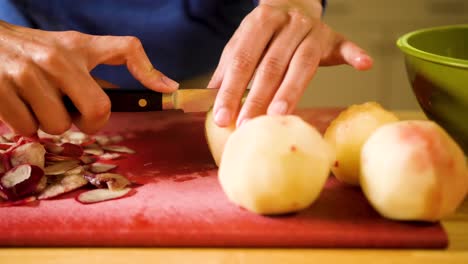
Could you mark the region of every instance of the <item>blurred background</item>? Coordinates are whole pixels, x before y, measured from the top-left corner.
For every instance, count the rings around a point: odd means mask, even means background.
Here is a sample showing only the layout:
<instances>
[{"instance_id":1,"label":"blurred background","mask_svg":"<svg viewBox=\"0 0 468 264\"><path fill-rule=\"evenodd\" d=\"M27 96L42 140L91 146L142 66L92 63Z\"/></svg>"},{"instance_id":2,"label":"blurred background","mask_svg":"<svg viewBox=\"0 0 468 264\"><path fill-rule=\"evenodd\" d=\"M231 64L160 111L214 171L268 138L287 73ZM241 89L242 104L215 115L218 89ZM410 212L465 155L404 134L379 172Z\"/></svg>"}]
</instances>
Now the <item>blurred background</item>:
<instances>
[{"instance_id":1,"label":"blurred background","mask_svg":"<svg viewBox=\"0 0 468 264\"><path fill-rule=\"evenodd\" d=\"M365 72L358 72L347 66L329 67L321 67L308 88L300 104L301 107L338 106L342 106L369 101L377 101L389 109L396 109L409 110L419 108L412 92L406 75L402 53L398 49L395 44L398 37L410 31L426 27L437 26L452 24L468 23L468 0L393 0L389 1L381 0L330 0L324 20L333 28L358 44L369 52L374 57L374 66L372 70Z\"/></svg>"}]
</instances>

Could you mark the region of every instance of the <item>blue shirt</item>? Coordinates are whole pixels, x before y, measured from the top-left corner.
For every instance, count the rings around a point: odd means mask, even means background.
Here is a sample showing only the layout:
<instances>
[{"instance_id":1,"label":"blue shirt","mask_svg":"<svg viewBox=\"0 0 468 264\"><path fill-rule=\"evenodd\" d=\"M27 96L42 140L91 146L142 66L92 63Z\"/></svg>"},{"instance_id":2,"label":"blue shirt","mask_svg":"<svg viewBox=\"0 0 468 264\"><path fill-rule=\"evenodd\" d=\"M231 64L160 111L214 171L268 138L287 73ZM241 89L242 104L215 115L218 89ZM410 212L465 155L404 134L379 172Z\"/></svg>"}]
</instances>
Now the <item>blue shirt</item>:
<instances>
[{"instance_id":1,"label":"blue shirt","mask_svg":"<svg viewBox=\"0 0 468 264\"><path fill-rule=\"evenodd\" d=\"M98 0L49 0L45 1L31 0L1 0L0 5L0 19L13 24L53 31L73 30L96 35L129 35L138 37L142 42L148 56L156 68L175 80L179 81L193 77L200 74L206 73L215 68L225 45L244 17L254 8L253 0ZM110 81L123 87L143 87L128 72L124 66L110 66L102 65L93 70L94 76Z\"/></svg>"},{"instance_id":2,"label":"blue shirt","mask_svg":"<svg viewBox=\"0 0 468 264\"><path fill-rule=\"evenodd\" d=\"M141 40L148 56L156 68L175 80L180 81L211 71L216 67L223 48L242 20L255 6L258 1L252 0L48 0L44 1L36 0L0 0L0 19L10 23L28 27L54 31L74 30L85 33L96 35L136 36ZM93 70L92 75L116 84L122 87L135 88L143 86L132 77L124 66L110 66L102 65ZM323 0L324 7L327 1Z\"/></svg>"}]
</instances>

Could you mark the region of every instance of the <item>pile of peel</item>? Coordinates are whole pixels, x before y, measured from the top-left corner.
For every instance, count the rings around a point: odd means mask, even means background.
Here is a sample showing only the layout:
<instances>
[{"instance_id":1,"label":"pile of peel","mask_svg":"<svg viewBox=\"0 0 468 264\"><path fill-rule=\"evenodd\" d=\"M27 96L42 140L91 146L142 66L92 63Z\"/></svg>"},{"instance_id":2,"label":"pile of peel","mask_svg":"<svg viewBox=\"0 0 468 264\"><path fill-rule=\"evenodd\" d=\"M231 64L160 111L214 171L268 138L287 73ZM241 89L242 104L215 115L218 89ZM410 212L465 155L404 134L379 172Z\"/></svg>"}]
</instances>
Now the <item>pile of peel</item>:
<instances>
[{"instance_id":1,"label":"pile of peel","mask_svg":"<svg viewBox=\"0 0 468 264\"><path fill-rule=\"evenodd\" d=\"M132 149L117 144L123 140L123 136L117 135L110 136L106 135L90 136L77 131L69 131L59 136L46 134L40 131L33 137L24 137L12 135L13 134L0 136L0 207L22 205L38 200L50 199L90 185L92 188L80 193L76 198L77 201L86 204L100 202L125 197L131 190L131 182L123 175L114 172L117 166L112 161L134 153Z\"/></svg>"}]
</instances>

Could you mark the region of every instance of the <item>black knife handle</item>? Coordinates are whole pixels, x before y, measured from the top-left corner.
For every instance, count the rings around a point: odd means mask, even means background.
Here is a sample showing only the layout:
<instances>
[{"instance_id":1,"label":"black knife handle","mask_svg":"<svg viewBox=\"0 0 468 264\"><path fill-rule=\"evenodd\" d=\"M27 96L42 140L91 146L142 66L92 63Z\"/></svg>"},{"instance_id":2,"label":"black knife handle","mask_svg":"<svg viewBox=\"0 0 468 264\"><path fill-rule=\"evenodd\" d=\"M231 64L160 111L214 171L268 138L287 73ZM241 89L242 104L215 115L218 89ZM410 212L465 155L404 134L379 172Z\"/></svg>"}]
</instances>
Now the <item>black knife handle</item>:
<instances>
[{"instance_id":1,"label":"black knife handle","mask_svg":"<svg viewBox=\"0 0 468 264\"><path fill-rule=\"evenodd\" d=\"M161 93L149 90L135 90L116 88L110 89L103 89L110 99L111 103L111 112L136 112L159 111L163 110L162 103L163 94ZM78 110L69 97L65 96L63 99L64 104L68 112L73 113L79 112Z\"/></svg>"}]
</instances>

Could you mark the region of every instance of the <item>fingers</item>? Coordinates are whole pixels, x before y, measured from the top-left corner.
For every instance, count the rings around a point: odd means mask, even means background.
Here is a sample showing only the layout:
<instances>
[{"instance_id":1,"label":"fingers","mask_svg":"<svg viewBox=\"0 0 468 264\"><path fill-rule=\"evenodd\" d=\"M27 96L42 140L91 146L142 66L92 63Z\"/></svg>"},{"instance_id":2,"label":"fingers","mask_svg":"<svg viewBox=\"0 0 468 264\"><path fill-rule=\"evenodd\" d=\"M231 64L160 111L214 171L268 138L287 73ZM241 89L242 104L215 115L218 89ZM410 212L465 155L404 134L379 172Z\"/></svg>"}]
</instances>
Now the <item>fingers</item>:
<instances>
[{"instance_id":1,"label":"fingers","mask_svg":"<svg viewBox=\"0 0 468 264\"><path fill-rule=\"evenodd\" d=\"M220 88L222 83L223 76L225 71L225 66L229 60L231 56L232 50L234 46L235 48L236 43L237 43L240 30L238 28L234 33L233 35L224 48L218 65L211 79L208 84L208 88Z\"/></svg>"},{"instance_id":2,"label":"fingers","mask_svg":"<svg viewBox=\"0 0 468 264\"><path fill-rule=\"evenodd\" d=\"M67 131L71 126L71 119L63 104L59 91L49 82L38 68L34 66L24 68L25 72L22 77L15 79L18 93L23 100L29 105L37 120L41 129L45 132L51 134L61 134ZM34 90L30 88L34 86Z\"/></svg>"},{"instance_id":3,"label":"fingers","mask_svg":"<svg viewBox=\"0 0 468 264\"><path fill-rule=\"evenodd\" d=\"M355 44L347 40L339 34L330 29L327 25L321 24L310 31L307 36L295 52L280 86L267 110L267 114L288 114L292 113L308 85L314 76L319 65L331 65L348 64L359 70L365 70L372 67L372 58L362 49Z\"/></svg>"},{"instance_id":4,"label":"fingers","mask_svg":"<svg viewBox=\"0 0 468 264\"><path fill-rule=\"evenodd\" d=\"M88 70L99 64L119 65L126 64L128 69L132 75L144 85L151 89L162 92L172 92L178 88L179 84L163 74L154 68L147 56L139 39L134 37L100 36L91 36L89 44L89 50L90 63L88 66Z\"/></svg>"},{"instance_id":5,"label":"fingers","mask_svg":"<svg viewBox=\"0 0 468 264\"><path fill-rule=\"evenodd\" d=\"M35 134L37 131L38 125L35 119L28 108L16 93L14 84L5 78L0 78L0 94L1 98L8 98L0 103L0 118L3 122L7 124L10 129L15 133L29 136Z\"/></svg>"},{"instance_id":6,"label":"fingers","mask_svg":"<svg viewBox=\"0 0 468 264\"><path fill-rule=\"evenodd\" d=\"M0 58L3 62L0 66L0 87L3 98L0 108L2 120L7 123L17 132L23 134L31 134L37 131L38 124L45 131L52 134L58 134L70 128L70 118L63 105L62 95L68 95L81 114L76 119L76 124L83 132L90 133L95 132L104 125L110 114L110 102L107 96L89 74L87 67L92 56L82 43L90 38L86 35L76 32L57 33L34 30L22 32L18 29L8 31L0 27L0 30L6 41L0 43Z\"/></svg>"},{"instance_id":7,"label":"fingers","mask_svg":"<svg viewBox=\"0 0 468 264\"><path fill-rule=\"evenodd\" d=\"M75 70L74 75L66 75L62 82L68 83L68 86L62 86L63 91L67 94L81 114L77 116L73 116L73 121L78 128L84 132L91 134L95 133L104 126L110 116L111 104L110 100L102 89L91 77L88 72L78 69Z\"/></svg>"},{"instance_id":8,"label":"fingers","mask_svg":"<svg viewBox=\"0 0 468 264\"><path fill-rule=\"evenodd\" d=\"M226 64L222 84L214 106L215 121L217 125L222 127L231 125L238 110L240 101L244 92L267 45L278 27L287 19L282 12L278 12L270 7L266 6L250 14L244 21L240 28L238 39Z\"/></svg>"},{"instance_id":9,"label":"fingers","mask_svg":"<svg viewBox=\"0 0 468 264\"><path fill-rule=\"evenodd\" d=\"M343 64L347 64L353 67L358 70L367 70L371 68L373 64L373 61L370 55L364 50L354 43L348 40L340 34L333 31L330 27L325 24L323 24L319 33L324 37L322 42L322 46L324 49L322 52L322 56L320 64L322 66L330 66Z\"/></svg>"},{"instance_id":10,"label":"fingers","mask_svg":"<svg viewBox=\"0 0 468 264\"><path fill-rule=\"evenodd\" d=\"M92 76L92 77L94 80L100 87L105 88L119 88L119 86L117 85L102 79Z\"/></svg>"},{"instance_id":11,"label":"fingers","mask_svg":"<svg viewBox=\"0 0 468 264\"><path fill-rule=\"evenodd\" d=\"M343 59L344 63L348 64L358 70L367 70L372 67L373 61L371 57L362 49L355 44L350 41L346 40L340 43L339 53Z\"/></svg>"},{"instance_id":12,"label":"fingers","mask_svg":"<svg viewBox=\"0 0 468 264\"><path fill-rule=\"evenodd\" d=\"M298 13L291 13L289 22L279 34L272 40L266 53L257 69L255 77L249 94L240 112L237 122L237 126L240 126L242 122L262 114L266 113L268 107L271 101L282 81L291 59L297 48L309 31L314 23L309 19Z\"/></svg>"},{"instance_id":13,"label":"fingers","mask_svg":"<svg viewBox=\"0 0 468 264\"><path fill-rule=\"evenodd\" d=\"M307 38L301 43L290 62L287 72L267 111L268 114L276 115L277 114L288 114L292 113L305 90L308 84L312 79L318 66L320 58L320 45L313 34L309 34Z\"/></svg>"},{"instance_id":14,"label":"fingers","mask_svg":"<svg viewBox=\"0 0 468 264\"><path fill-rule=\"evenodd\" d=\"M39 67L46 72L48 76L63 93L69 97L80 113L80 116L73 116L73 120L76 126L86 133L95 133L103 126L110 116L111 105L110 100L99 85L94 80L90 75L86 68L76 63L65 61L65 56L51 56L48 58L37 62Z\"/></svg>"}]
</instances>

